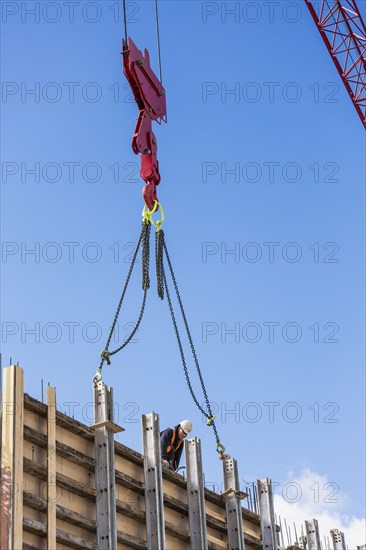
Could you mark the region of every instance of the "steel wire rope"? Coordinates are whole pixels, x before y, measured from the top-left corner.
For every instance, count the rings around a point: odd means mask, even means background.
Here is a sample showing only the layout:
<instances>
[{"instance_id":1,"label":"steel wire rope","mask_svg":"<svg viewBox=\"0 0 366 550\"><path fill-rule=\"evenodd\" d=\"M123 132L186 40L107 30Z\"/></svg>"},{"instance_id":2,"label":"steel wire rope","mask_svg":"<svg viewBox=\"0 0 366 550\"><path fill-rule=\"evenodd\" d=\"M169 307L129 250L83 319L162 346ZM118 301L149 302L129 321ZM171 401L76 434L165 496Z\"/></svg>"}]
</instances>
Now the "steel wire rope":
<instances>
[{"instance_id":1,"label":"steel wire rope","mask_svg":"<svg viewBox=\"0 0 366 550\"><path fill-rule=\"evenodd\" d=\"M157 39L158 53L159 73L160 78L160 82L163 83L162 76L162 68L161 57L160 36L159 21L158 4L158 0L155 0L155 9L156 29Z\"/></svg>"},{"instance_id":2,"label":"steel wire rope","mask_svg":"<svg viewBox=\"0 0 366 550\"><path fill-rule=\"evenodd\" d=\"M124 24L125 42L127 48L128 33L127 32L127 22L126 5L126 0L123 0L123 8L124 20Z\"/></svg>"},{"instance_id":3,"label":"steel wire rope","mask_svg":"<svg viewBox=\"0 0 366 550\"><path fill-rule=\"evenodd\" d=\"M159 17L159 13L158 0L154 0L155 10L156 31L157 41L158 60L159 68L159 74L160 82L163 83L162 76L162 72L161 49L160 34ZM127 29L127 13L126 0L123 0L123 5L124 25L125 43L127 47L128 34Z\"/></svg>"}]
</instances>

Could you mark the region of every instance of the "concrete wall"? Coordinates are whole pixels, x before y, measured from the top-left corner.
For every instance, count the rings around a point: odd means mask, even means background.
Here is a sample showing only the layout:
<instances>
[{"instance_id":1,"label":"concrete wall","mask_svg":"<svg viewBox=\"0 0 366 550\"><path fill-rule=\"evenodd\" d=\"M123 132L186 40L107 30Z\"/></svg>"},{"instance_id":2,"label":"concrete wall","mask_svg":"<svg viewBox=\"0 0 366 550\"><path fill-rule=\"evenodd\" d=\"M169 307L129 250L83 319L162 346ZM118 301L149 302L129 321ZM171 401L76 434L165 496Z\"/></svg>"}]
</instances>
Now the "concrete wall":
<instances>
[{"instance_id":1,"label":"concrete wall","mask_svg":"<svg viewBox=\"0 0 366 550\"><path fill-rule=\"evenodd\" d=\"M4 381L2 413L1 466L1 549L28 550L32 548L37 550L87 549L96 549L96 501L94 432L91 428L59 412L55 413L55 393L51 387L47 390L48 404L43 404L23 392L23 371L20 367L12 366L4 370ZM147 549L146 540L144 476L142 455L115 441L115 471L118 550ZM169 550L186 550L191 549L188 516L187 482L182 476L163 468L163 483L166 543ZM228 549L225 504L225 497L205 489L206 522L209 548L215 550ZM247 510L242 509L244 523L245 545L248 550L262 548L259 516Z\"/></svg>"}]
</instances>

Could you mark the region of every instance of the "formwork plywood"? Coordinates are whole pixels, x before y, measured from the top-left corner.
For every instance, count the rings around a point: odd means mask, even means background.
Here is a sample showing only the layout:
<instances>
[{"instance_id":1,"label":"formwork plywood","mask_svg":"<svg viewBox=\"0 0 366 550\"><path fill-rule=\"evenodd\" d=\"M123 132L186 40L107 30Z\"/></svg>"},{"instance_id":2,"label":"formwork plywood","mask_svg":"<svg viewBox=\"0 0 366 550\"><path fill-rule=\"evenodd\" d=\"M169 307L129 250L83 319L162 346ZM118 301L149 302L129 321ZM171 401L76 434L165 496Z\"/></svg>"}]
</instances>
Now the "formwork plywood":
<instances>
[{"instance_id":1,"label":"formwork plywood","mask_svg":"<svg viewBox=\"0 0 366 550\"><path fill-rule=\"evenodd\" d=\"M22 373L21 369L13 375L13 384L4 384L3 407L3 424L8 421L10 406L17 407L19 412L14 429L5 429L6 444L1 457L3 470L8 467L15 471L15 480L23 483L18 500L18 518L24 550L51 548L56 540L54 550L65 550L71 548L87 550L96 548L96 495L94 433L91 428L55 409L56 397L53 389L48 389L48 406L23 393L22 382ZM118 550L146 550L146 528L143 455L115 441L116 518ZM190 550L187 487L186 480L180 475L163 468L163 487L166 542L168 550ZM210 550L223 550L227 548L227 533L224 497L205 489L205 503L208 545ZM256 514L243 509L244 528L247 550L257 550L261 549L260 520ZM21 454L15 463L9 459L9 449L14 443L16 437ZM2 526L6 524L7 504L2 509ZM2 491L6 490L6 484L2 484ZM6 482L6 474L1 480Z\"/></svg>"}]
</instances>

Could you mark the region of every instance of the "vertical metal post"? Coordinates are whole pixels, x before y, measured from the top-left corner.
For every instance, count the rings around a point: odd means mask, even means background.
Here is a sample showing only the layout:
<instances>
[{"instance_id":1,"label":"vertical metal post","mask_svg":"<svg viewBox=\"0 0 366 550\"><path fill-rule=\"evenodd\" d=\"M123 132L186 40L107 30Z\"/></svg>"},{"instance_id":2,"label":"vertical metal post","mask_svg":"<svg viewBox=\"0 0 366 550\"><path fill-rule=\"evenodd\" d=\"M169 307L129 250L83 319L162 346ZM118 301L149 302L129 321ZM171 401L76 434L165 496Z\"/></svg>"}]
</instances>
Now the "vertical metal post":
<instances>
[{"instance_id":1,"label":"vertical metal post","mask_svg":"<svg viewBox=\"0 0 366 550\"><path fill-rule=\"evenodd\" d=\"M97 541L98 550L115 550L117 546L116 513L115 482L114 447L114 434L123 430L113 422L113 390L100 381L94 386L94 415L95 423L92 427L95 431L96 486Z\"/></svg>"},{"instance_id":2,"label":"vertical metal post","mask_svg":"<svg viewBox=\"0 0 366 550\"><path fill-rule=\"evenodd\" d=\"M2 475L2 417L3 413L2 406L3 397L2 396L3 392L2 377L3 374L2 369L2 355L0 352L0 548L5 547L5 535L1 536L1 533L6 533L7 529L4 523L5 521L5 503L3 503L3 491L5 494L5 489L6 485Z\"/></svg>"},{"instance_id":3,"label":"vertical metal post","mask_svg":"<svg viewBox=\"0 0 366 550\"><path fill-rule=\"evenodd\" d=\"M2 355L0 352L0 462L1 464L2 448L2 399L3 389L2 380L3 376L2 361ZM0 492L0 511L1 509L1 490ZM1 480L1 470L0 472L0 482Z\"/></svg>"},{"instance_id":4,"label":"vertical metal post","mask_svg":"<svg viewBox=\"0 0 366 550\"><path fill-rule=\"evenodd\" d=\"M56 548L56 508L57 498L56 475L56 466L57 462L56 451L56 389L47 385L47 544L48 548Z\"/></svg>"},{"instance_id":5,"label":"vertical metal post","mask_svg":"<svg viewBox=\"0 0 366 550\"><path fill-rule=\"evenodd\" d=\"M166 546L165 537L164 507L163 500L162 466L161 461L160 439L159 416L153 412L142 416L142 425L144 464L145 498L146 518L147 542L148 550L165 550Z\"/></svg>"},{"instance_id":6,"label":"vertical metal post","mask_svg":"<svg viewBox=\"0 0 366 550\"><path fill-rule=\"evenodd\" d=\"M224 482L224 492L226 507L227 526L228 536L228 550L245 550L243 527L240 490L237 461L229 456L223 460Z\"/></svg>"},{"instance_id":7,"label":"vertical metal post","mask_svg":"<svg viewBox=\"0 0 366 550\"><path fill-rule=\"evenodd\" d=\"M194 438L185 442L185 449L187 476L187 488L189 515L190 537L191 550L207 550L208 546L207 539L206 520L203 479L202 466L201 443L200 439Z\"/></svg>"},{"instance_id":8,"label":"vertical metal post","mask_svg":"<svg viewBox=\"0 0 366 550\"><path fill-rule=\"evenodd\" d=\"M275 519L274 512L272 487L270 479L266 478L265 479L257 480L257 490L259 502L259 505L261 528L263 549L272 550L276 550L277 548Z\"/></svg>"},{"instance_id":9,"label":"vertical metal post","mask_svg":"<svg viewBox=\"0 0 366 550\"><path fill-rule=\"evenodd\" d=\"M332 537L333 545L333 550L346 550L346 547L344 533L340 531L337 529L333 529L329 531Z\"/></svg>"},{"instance_id":10,"label":"vertical metal post","mask_svg":"<svg viewBox=\"0 0 366 550\"><path fill-rule=\"evenodd\" d=\"M306 550L307 548L307 540L306 536L303 536L303 535L299 537L299 547L302 549Z\"/></svg>"},{"instance_id":11,"label":"vertical metal post","mask_svg":"<svg viewBox=\"0 0 366 550\"><path fill-rule=\"evenodd\" d=\"M282 543L282 547L285 547L285 544L283 532L281 516L279 516L279 520L280 532L280 536Z\"/></svg>"},{"instance_id":12,"label":"vertical metal post","mask_svg":"<svg viewBox=\"0 0 366 550\"><path fill-rule=\"evenodd\" d=\"M1 468L1 481L0 540L1 548L22 548L23 544L23 455L24 403L24 382L23 371L19 366L11 365L4 370L4 384L2 420L2 441Z\"/></svg>"},{"instance_id":13,"label":"vertical metal post","mask_svg":"<svg viewBox=\"0 0 366 550\"><path fill-rule=\"evenodd\" d=\"M319 533L318 522L315 518L314 520L305 521L306 534L307 542L307 546L308 550L321 550L321 546Z\"/></svg>"},{"instance_id":14,"label":"vertical metal post","mask_svg":"<svg viewBox=\"0 0 366 550\"><path fill-rule=\"evenodd\" d=\"M276 543L279 548L281 546L280 539L280 532L276 530ZM276 514L274 514L275 518L275 525L277 525L277 520L278 522Z\"/></svg>"}]
</instances>

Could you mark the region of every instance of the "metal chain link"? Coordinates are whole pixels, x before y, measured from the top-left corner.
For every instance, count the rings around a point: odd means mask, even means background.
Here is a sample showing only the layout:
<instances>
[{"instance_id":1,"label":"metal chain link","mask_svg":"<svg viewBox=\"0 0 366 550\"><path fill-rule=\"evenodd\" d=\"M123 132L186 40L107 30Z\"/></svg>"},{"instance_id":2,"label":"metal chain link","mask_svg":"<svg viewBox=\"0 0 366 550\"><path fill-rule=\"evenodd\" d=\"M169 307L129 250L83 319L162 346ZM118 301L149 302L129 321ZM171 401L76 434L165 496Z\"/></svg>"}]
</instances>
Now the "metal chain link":
<instances>
[{"instance_id":1,"label":"metal chain link","mask_svg":"<svg viewBox=\"0 0 366 550\"><path fill-rule=\"evenodd\" d=\"M174 328L176 335L186 379L189 390L194 401L199 410L206 418L210 420L210 425L213 429L218 447L222 447L212 412L211 407L196 353L188 324L180 294L172 265L165 241L164 232L160 231L159 239L161 247L165 253L178 302L179 304L186 331L190 345L196 368L199 378L203 394L206 402L207 412L201 406L193 390L186 363L182 344L175 316L166 278L163 260L163 253L159 259L159 267L157 270L162 276L163 281Z\"/></svg>"},{"instance_id":2,"label":"metal chain link","mask_svg":"<svg viewBox=\"0 0 366 550\"><path fill-rule=\"evenodd\" d=\"M142 287L146 292L150 287L149 269L150 259L150 243L151 223L147 221L144 221L143 235L142 238Z\"/></svg>"},{"instance_id":3,"label":"metal chain link","mask_svg":"<svg viewBox=\"0 0 366 550\"><path fill-rule=\"evenodd\" d=\"M198 400L195 394L191 384L186 362L182 344L176 320L168 287L165 272L163 274L163 280L166 294L171 316L177 340L184 370L185 376L189 390L194 401L196 405L202 414L208 419L208 413L203 409Z\"/></svg>"},{"instance_id":4,"label":"metal chain link","mask_svg":"<svg viewBox=\"0 0 366 550\"><path fill-rule=\"evenodd\" d=\"M142 320L146 303L147 291L150 287L149 269L150 261L150 238L151 226L150 222L144 222L144 226L142 232L142 287L144 291L143 301L142 304L138 320L132 332L120 347L110 353L110 357L114 355L123 349L132 339L136 333L139 327Z\"/></svg>"},{"instance_id":5,"label":"metal chain link","mask_svg":"<svg viewBox=\"0 0 366 550\"><path fill-rule=\"evenodd\" d=\"M135 326L131 333L121 346L115 350L111 352L110 351L110 356L112 356L116 354L124 348L132 339L136 333L139 327L142 320L145 308L147 295L147 288L144 292L144 294L142 304L140 312L139 317Z\"/></svg>"},{"instance_id":6,"label":"metal chain link","mask_svg":"<svg viewBox=\"0 0 366 550\"><path fill-rule=\"evenodd\" d=\"M102 357L99 369L100 373L105 361L110 362L109 357L119 352L129 343L136 333L142 320L146 303L147 291L150 287L149 271L150 253L149 247L150 239L151 226L150 222L143 221L140 237L134 254L131 263L123 289L121 297L119 302L117 308L104 351L102 353ZM121 346L112 352L109 352L109 347L126 293L127 289L136 261L141 244L142 244L142 287L144 291L144 294L141 308L137 323L131 333Z\"/></svg>"},{"instance_id":7,"label":"metal chain link","mask_svg":"<svg viewBox=\"0 0 366 550\"><path fill-rule=\"evenodd\" d=\"M156 232L155 237L155 245L156 265L157 285L157 289L158 295L163 301L164 297L164 276L163 257L164 249L163 251L164 234L162 230Z\"/></svg>"},{"instance_id":8,"label":"metal chain link","mask_svg":"<svg viewBox=\"0 0 366 550\"><path fill-rule=\"evenodd\" d=\"M184 371L187 384L192 397L197 407L200 411L208 420L208 425L213 427L218 451L224 449L220 441L212 412L210 403L190 331L172 265L165 241L164 233L161 229L156 232L155 243L157 286L158 296L163 300L165 291L182 361ZM104 351L103 350L100 366L97 372L101 376L102 367L105 361L110 365L110 357L123 349L131 340L137 331L142 320L146 304L147 292L150 287L149 269L150 261L150 242L151 224L148 220L144 220L142 226L140 237L137 245L114 318ZM138 254L141 244L142 246L142 286L144 293L141 309L136 325L130 335L120 347L110 353L108 349L115 328L130 279ZM164 265L164 252L166 257L178 302L193 356L200 383L205 400L207 411L205 411L199 402L194 392L190 379L180 335L169 290Z\"/></svg>"}]
</instances>

